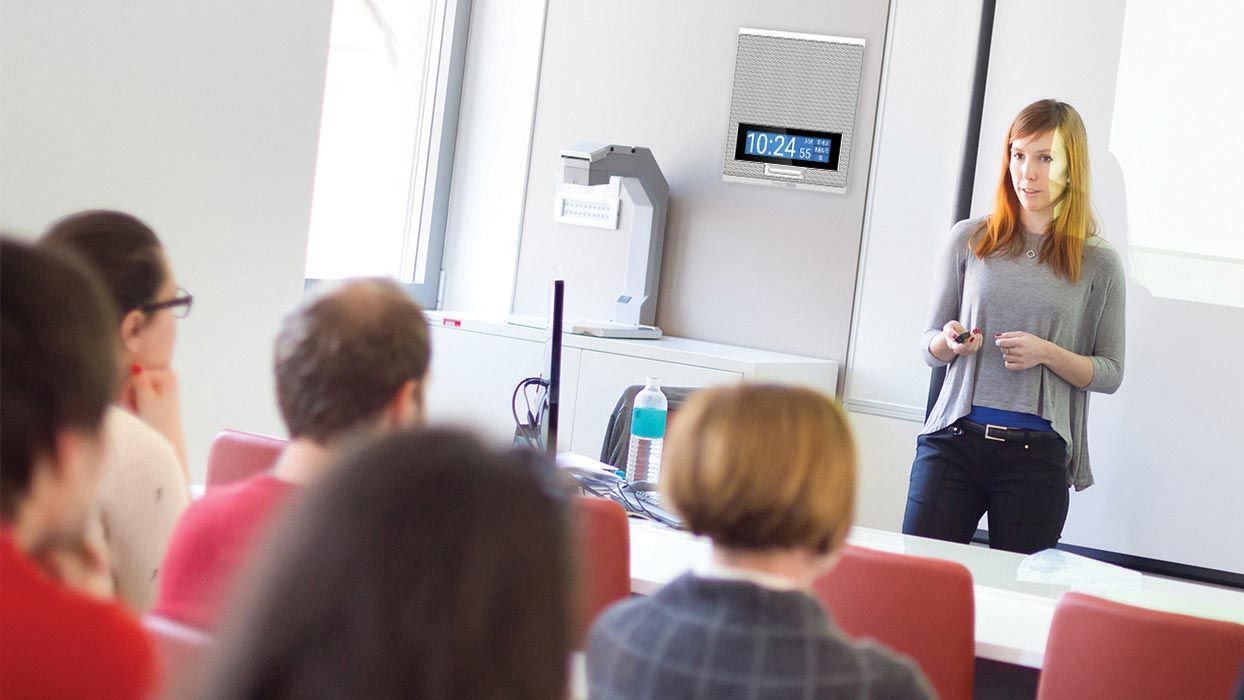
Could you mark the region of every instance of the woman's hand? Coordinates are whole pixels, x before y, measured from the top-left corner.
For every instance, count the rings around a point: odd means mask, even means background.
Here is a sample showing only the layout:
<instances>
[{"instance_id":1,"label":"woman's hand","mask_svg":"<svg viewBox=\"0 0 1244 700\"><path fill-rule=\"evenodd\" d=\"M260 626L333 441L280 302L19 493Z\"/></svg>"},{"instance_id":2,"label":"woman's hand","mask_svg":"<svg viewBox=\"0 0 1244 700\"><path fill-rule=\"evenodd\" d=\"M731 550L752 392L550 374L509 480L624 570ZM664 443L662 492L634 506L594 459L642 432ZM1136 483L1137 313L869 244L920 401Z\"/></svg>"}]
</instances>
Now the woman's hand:
<instances>
[{"instance_id":1,"label":"woman's hand","mask_svg":"<svg viewBox=\"0 0 1244 700\"><path fill-rule=\"evenodd\" d=\"M132 369L127 394L133 396L133 412L143 421L170 441L185 469L186 457L180 411L178 383L176 375L171 369L145 369L136 364Z\"/></svg>"},{"instance_id":2,"label":"woman's hand","mask_svg":"<svg viewBox=\"0 0 1244 700\"><path fill-rule=\"evenodd\" d=\"M1028 369L1040 364L1045 364L1048 360L1052 343L1046 340L1025 332L1014 331L995 334L995 343L1002 351L1005 367L1009 370L1019 371Z\"/></svg>"},{"instance_id":3,"label":"woman's hand","mask_svg":"<svg viewBox=\"0 0 1244 700\"><path fill-rule=\"evenodd\" d=\"M1078 389L1084 389L1093 381L1094 365L1091 357L1083 356L1062 348L1056 344L1028 333L1015 331L995 334L995 343L1002 350L1005 367L1013 371L1025 370L1040 364L1046 366L1057 375Z\"/></svg>"},{"instance_id":4,"label":"woman's hand","mask_svg":"<svg viewBox=\"0 0 1244 700\"><path fill-rule=\"evenodd\" d=\"M982 345L982 331L978 328L973 330L965 341L961 343L956 339L968 331L959 322L952 320L943 326L943 334L947 348L957 356L966 357L976 353Z\"/></svg>"}]
</instances>

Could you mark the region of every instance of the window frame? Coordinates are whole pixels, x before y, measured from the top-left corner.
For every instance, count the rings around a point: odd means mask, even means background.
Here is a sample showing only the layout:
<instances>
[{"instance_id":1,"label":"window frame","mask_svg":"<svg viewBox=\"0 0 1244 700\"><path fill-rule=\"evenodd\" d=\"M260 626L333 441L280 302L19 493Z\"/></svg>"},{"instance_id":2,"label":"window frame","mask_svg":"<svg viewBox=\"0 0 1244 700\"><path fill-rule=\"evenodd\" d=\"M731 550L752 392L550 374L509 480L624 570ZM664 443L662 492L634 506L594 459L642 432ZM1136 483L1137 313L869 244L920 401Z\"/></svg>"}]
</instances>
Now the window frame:
<instances>
[{"instance_id":1,"label":"window frame","mask_svg":"<svg viewBox=\"0 0 1244 700\"><path fill-rule=\"evenodd\" d=\"M444 276L442 266L446 228L472 4L472 0L430 0L433 4L426 54L420 123L409 182L401 250L393 252L401 256L399 282L424 309L439 309L442 300ZM304 277L304 291L309 291L325 279Z\"/></svg>"}]
</instances>

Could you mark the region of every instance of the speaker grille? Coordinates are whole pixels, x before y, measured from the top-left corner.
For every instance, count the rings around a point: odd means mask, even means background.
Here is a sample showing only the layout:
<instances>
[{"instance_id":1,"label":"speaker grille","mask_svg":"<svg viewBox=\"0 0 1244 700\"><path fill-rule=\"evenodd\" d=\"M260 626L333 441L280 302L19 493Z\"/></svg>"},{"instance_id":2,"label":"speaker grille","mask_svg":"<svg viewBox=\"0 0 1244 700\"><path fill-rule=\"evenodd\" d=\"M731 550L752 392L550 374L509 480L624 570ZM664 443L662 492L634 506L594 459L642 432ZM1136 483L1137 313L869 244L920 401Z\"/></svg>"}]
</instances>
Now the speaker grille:
<instances>
[{"instance_id":1,"label":"speaker grille","mask_svg":"<svg viewBox=\"0 0 1244 700\"><path fill-rule=\"evenodd\" d=\"M740 33L738 39L729 128L725 141L723 175L772 181L776 179L764 176L764 163L735 160L734 155L739 122L745 123L843 133L838 167L836 171L805 169L802 184L845 189L852 151L853 131L863 59L863 45L808 38L796 38Z\"/></svg>"}]
</instances>

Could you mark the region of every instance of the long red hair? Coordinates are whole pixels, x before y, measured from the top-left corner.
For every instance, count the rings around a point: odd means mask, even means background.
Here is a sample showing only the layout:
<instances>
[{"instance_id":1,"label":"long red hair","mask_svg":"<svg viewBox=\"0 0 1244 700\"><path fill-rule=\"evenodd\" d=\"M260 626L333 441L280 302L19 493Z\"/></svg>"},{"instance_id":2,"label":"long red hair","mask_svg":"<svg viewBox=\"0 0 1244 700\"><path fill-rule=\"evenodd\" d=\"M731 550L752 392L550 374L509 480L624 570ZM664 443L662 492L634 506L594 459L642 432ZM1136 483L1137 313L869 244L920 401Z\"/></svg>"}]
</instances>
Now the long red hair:
<instances>
[{"instance_id":1,"label":"long red hair","mask_svg":"<svg viewBox=\"0 0 1244 700\"><path fill-rule=\"evenodd\" d=\"M1061 138L1067 163L1067 185L1055 205L1055 216L1047 228L1040 246L1039 260L1071 283L1077 282L1082 275L1084 245L1087 238L1097 234L1097 224L1092 214L1089 196L1089 166L1086 129L1078 112L1069 104L1047 98L1030 104L1019 113L1011 125L1004 143L1001 172L995 193L993 210L986 223L969 244L978 258L994 255L1018 256L1023 253L1024 241L1020 212L1021 208L1011 180L1009 169L1012 141L1053 131Z\"/></svg>"}]
</instances>

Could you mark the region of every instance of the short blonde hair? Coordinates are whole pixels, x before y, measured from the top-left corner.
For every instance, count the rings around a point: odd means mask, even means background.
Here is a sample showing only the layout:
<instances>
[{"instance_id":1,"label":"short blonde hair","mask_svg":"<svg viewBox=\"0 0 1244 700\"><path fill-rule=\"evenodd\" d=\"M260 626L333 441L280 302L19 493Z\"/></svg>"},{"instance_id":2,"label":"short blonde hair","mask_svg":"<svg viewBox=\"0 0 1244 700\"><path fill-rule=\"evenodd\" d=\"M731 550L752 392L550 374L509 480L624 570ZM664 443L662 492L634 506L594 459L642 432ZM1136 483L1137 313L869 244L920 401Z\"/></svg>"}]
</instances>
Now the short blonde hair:
<instances>
[{"instance_id":1,"label":"short blonde hair","mask_svg":"<svg viewBox=\"0 0 1244 700\"><path fill-rule=\"evenodd\" d=\"M741 550L804 547L825 554L840 548L853 519L857 462L853 438L842 410L828 397L807 388L743 383L732 387L701 390L693 394L672 422L661 471L661 486L670 504L693 532L709 536L716 544Z\"/></svg>"}]
</instances>

